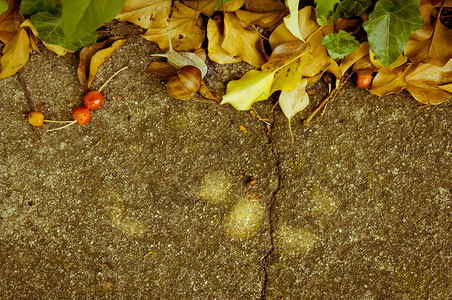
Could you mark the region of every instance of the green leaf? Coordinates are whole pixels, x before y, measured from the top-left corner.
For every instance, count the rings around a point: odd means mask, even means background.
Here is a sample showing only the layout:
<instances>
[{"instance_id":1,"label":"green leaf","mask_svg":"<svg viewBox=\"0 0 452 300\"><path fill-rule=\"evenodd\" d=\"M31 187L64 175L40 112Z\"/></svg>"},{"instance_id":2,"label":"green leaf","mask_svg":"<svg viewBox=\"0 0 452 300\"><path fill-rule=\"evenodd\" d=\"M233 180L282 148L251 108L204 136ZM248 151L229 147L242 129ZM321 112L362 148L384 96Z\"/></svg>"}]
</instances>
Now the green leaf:
<instances>
[{"instance_id":1,"label":"green leaf","mask_svg":"<svg viewBox=\"0 0 452 300\"><path fill-rule=\"evenodd\" d=\"M270 95L273 80L275 72L271 72L254 70L250 70L238 80L230 81L227 86L227 93L220 104L229 103L238 110L248 110L254 102L268 99Z\"/></svg>"},{"instance_id":2,"label":"green leaf","mask_svg":"<svg viewBox=\"0 0 452 300\"><path fill-rule=\"evenodd\" d=\"M20 7L20 14L25 15L32 15L42 11L42 12L46 12L55 13L57 9L61 9L61 3L55 0L22 0Z\"/></svg>"},{"instance_id":3,"label":"green leaf","mask_svg":"<svg viewBox=\"0 0 452 300\"><path fill-rule=\"evenodd\" d=\"M342 58L349 54L358 49L359 43L353 36L346 32L340 29L339 33L335 34L331 33L325 36L323 40L322 44L328 51L329 56L334 59Z\"/></svg>"},{"instance_id":4,"label":"green leaf","mask_svg":"<svg viewBox=\"0 0 452 300\"><path fill-rule=\"evenodd\" d=\"M8 5L5 1L1 0L0 1L0 14L4 12L8 9Z\"/></svg>"},{"instance_id":5,"label":"green leaf","mask_svg":"<svg viewBox=\"0 0 452 300\"><path fill-rule=\"evenodd\" d=\"M376 5L373 12L369 16L369 20L364 22L363 26L367 33L370 47L382 64L388 66L400 56L406 44L410 37L415 31L423 26L424 20L419 9L419 0L397 0L395 3L387 0L379 0Z\"/></svg>"},{"instance_id":6,"label":"green leaf","mask_svg":"<svg viewBox=\"0 0 452 300\"><path fill-rule=\"evenodd\" d=\"M105 23L113 19L121 10L126 0L63 0L62 15L62 26L65 36L69 38L73 41L77 40L89 34Z\"/></svg>"},{"instance_id":7,"label":"green leaf","mask_svg":"<svg viewBox=\"0 0 452 300\"><path fill-rule=\"evenodd\" d=\"M316 9L317 23L322 26L324 26L328 25L328 21L327 20L331 15L335 9L335 7L339 2L340 4L340 0L315 0L316 5Z\"/></svg>"},{"instance_id":8,"label":"green leaf","mask_svg":"<svg viewBox=\"0 0 452 300\"><path fill-rule=\"evenodd\" d=\"M60 45L65 48L75 51L79 50L85 46L97 42L98 35L96 31L92 32L78 40L67 39L64 33L61 25L62 19L58 14L53 14L46 12L40 12L35 14L30 18L32 22L39 34L39 38L47 43L52 44L56 44Z\"/></svg>"},{"instance_id":9,"label":"green leaf","mask_svg":"<svg viewBox=\"0 0 452 300\"><path fill-rule=\"evenodd\" d=\"M372 3L372 0L342 0L336 8L334 12L330 17L330 18L333 22L339 19L340 18L351 18L357 16L359 16L369 8Z\"/></svg>"},{"instance_id":10,"label":"green leaf","mask_svg":"<svg viewBox=\"0 0 452 300\"><path fill-rule=\"evenodd\" d=\"M225 4L230 1L233 1L231 0L216 0L216 3L214 9L217 10Z\"/></svg>"},{"instance_id":11,"label":"green leaf","mask_svg":"<svg viewBox=\"0 0 452 300\"><path fill-rule=\"evenodd\" d=\"M284 17L284 22L288 30L296 37L302 41L305 42L302 36L300 31L298 17L298 13L299 1L297 0L286 0L286 5L289 9L290 13L288 16Z\"/></svg>"}]
</instances>

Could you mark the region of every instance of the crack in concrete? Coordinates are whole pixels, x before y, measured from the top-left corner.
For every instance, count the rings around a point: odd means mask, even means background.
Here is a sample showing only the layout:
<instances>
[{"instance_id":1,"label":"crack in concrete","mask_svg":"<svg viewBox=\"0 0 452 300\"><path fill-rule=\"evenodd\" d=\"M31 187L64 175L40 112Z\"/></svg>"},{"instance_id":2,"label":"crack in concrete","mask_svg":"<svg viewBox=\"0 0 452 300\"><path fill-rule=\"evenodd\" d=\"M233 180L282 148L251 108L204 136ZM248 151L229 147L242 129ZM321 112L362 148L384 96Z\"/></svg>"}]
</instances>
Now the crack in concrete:
<instances>
[{"instance_id":1,"label":"crack in concrete","mask_svg":"<svg viewBox=\"0 0 452 300\"><path fill-rule=\"evenodd\" d=\"M266 299L266 291L268 280L268 268L270 259L274 249L273 238L273 232L274 230L272 214L273 212L273 205L276 200L276 195L280 189L281 183L281 178L280 161L278 156L275 152L274 145L272 138L268 135L268 142L271 147L271 152L273 157L276 161L275 166L276 169L277 185L276 189L272 193L272 195L268 203L268 229L270 237L270 248L264 256L262 260L263 270L264 271L262 287L261 292L261 299ZM273 121L270 127L273 127L274 123L274 112L273 114Z\"/></svg>"}]
</instances>

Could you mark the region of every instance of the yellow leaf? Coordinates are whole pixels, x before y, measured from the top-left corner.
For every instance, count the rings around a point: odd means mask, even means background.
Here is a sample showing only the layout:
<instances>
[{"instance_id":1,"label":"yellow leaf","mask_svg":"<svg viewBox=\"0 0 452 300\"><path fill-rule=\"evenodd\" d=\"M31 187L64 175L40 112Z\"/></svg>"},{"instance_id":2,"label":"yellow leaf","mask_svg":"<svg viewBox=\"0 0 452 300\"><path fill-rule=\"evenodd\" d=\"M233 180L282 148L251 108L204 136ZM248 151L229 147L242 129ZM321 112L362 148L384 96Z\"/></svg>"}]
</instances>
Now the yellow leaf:
<instances>
[{"instance_id":1,"label":"yellow leaf","mask_svg":"<svg viewBox=\"0 0 452 300\"><path fill-rule=\"evenodd\" d=\"M296 41L283 44L275 48L268 62L261 67L263 71L271 72L276 71L274 81L272 86L271 93L277 90L282 90L286 91L294 89L302 76L301 69L302 66L307 64L312 58L309 52L310 47L301 41Z\"/></svg>"},{"instance_id":2,"label":"yellow leaf","mask_svg":"<svg viewBox=\"0 0 452 300\"><path fill-rule=\"evenodd\" d=\"M269 12L284 9L284 4L279 0L246 0L245 3L245 8L247 11L260 12Z\"/></svg>"},{"instance_id":3,"label":"yellow leaf","mask_svg":"<svg viewBox=\"0 0 452 300\"><path fill-rule=\"evenodd\" d=\"M14 74L21 68L26 64L29 58L29 52L30 40L28 35L25 29L19 27L17 32L12 39L7 42L3 50L3 55L1 58L1 67L0 78L5 78L10 76Z\"/></svg>"},{"instance_id":4,"label":"yellow leaf","mask_svg":"<svg viewBox=\"0 0 452 300\"><path fill-rule=\"evenodd\" d=\"M394 70L390 70L389 68L385 67L380 69L378 73L373 80L371 88L368 90L372 93L381 97L391 93L397 93L407 86L406 85L405 74L398 69Z\"/></svg>"},{"instance_id":5,"label":"yellow leaf","mask_svg":"<svg viewBox=\"0 0 452 300\"><path fill-rule=\"evenodd\" d=\"M296 114L306 108L309 103L309 97L305 89L308 83L307 79L302 79L298 81L296 86L293 90L287 91L282 91L279 100L279 104L284 114L287 118L289 123L289 129L293 144L294 140L291 128L291 118Z\"/></svg>"},{"instance_id":6,"label":"yellow leaf","mask_svg":"<svg viewBox=\"0 0 452 300\"><path fill-rule=\"evenodd\" d=\"M225 27L224 39L221 47L232 56L236 56L255 67L261 67L265 62L265 57L260 45L260 36L258 32L254 30L248 30L243 27L235 13L231 12L228 12L225 17L224 21Z\"/></svg>"},{"instance_id":7,"label":"yellow leaf","mask_svg":"<svg viewBox=\"0 0 452 300\"><path fill-rule=\"evenodd\" d=\"M286 0L286 5L289 9L291 14L285 17L284 18L284 25L285 23L287 29L296 37L304 42L306 42L305 41L301 34L299 26L298 17L298 12L299 0Z\"/></svg>"},{"instance_id":8,"label":"yellow leaf","mask_svg":"<svg viewBox=\"0 0 452 300\"><path fill-rule=\"evenodd\" d=\"M244 27L248 27L252 25L255 25L263 28L267 28L279 22L286 13L286 9L276 11L268 12L254 12L243 10L236 10L235 12L237 16L241 21L245 23Z\"/></svg>"},{"instance_id":9,"label":"yellow leaf","mask_svg":"<svg viewBox=\"0 0 452 300\"><path fill-rule=\"evenodd\" d=\"M119 36L115 37L112 37L103 42L95 43L91 45L84 47L80 52L80 62L78 67L77 72L78 77L81 84L85 89L89 88L96 74L100 67L111 55L115 50L127 40L124 37Z\"/></svg>"},{"instance_id":10,"label":"yellow leaf","mask_svg":"<svg viewBox=\"0 0 452 300\"><path fill-rule=\"evenodd\" d=\"M208 16L210 16L215 12L215 8L216 1L208 0L192 0L188 1L184 1L185 4L195 10L200 11L204 14ZM227 2L224 6L224 11L235 11L242 7L245 1L246 0L234 0ZM223 6L219 7L219 11L223 11Z\"/></svg>"},{"instance_id":11,"label":"yellow leaf","mask_svg":"<svg viewBox=\"0 0 452 300\"><path fill-rule=\"evenodd\" d=\"M274 75L274 72L269 72L253 70L250 70L238 80L230 81L227 86L227 92L222 101L221 104L229 103L238 110L248 110L254 102L268 99L269 98Z\"/></svg>"},{"instance_id":12,"label":"yellow leaf","mask_svg":"<svg viewBox=\"0 0 452 300\"><path fill-rule=\"evenodd\" d=\"M5 44L15 36L20 25L24 19L23 16L19 15L19 11L20 7L19 5L19 1L7 0L6 2L8 5L8 9L4 12L0 14L0 41Z\"/></svg>"},{"instance_id":13,"label":"yellow leaf","mask_svg":"<svg viewBox=\"0 0 452 300\"><path fill-rule=\"evenodd\" d=\"M208 21L207 26L208 50L208 55L211 60L217 63L222 64L226 64L235 63L241 61L241 59L237 57L232 56L221 47L221 45L224 39L223 33L225 28L221 25L223 23L221 19L214 19L210 18Z\"/></svg>"},{"instance_id":14,"label":"yellow leaf","mask_svg":"<svg viewBox=\"0 0 452 300\"><path fill-rule=\"evenodd\" d=\"M127 0L122 10L115 18L122 21L128 21L140 26L141 27L146 29L155 28L161 28L166 27L168 23L168 19L171 9L171 0Z\"/></svg>"},{"instance_id":15,"label":"yellow leaf","mask_svg":"<svg viewBox=\"0 0 452 300\"><path fill-rule=\"evenodd\" d=\"M178 1L175 1L173 5L172 14L167 27L165 28L151 28L142 36L147 40L158 43L159 47L162 49L169 49L168 32L170 35L173 49L179 51L191 51L200 48L205 38L205 32L203 28L203 22L200 16L200 12L194 10Z\"/></svg>"},{"instance_id":16,"label":"yellow leaf","mask_svg":"<svg viewBox=\"0 0 452 300\"><path fill-rule=\"evenodd\" d=\"M436 22L431 44L426 61L427 62L441 67L447 63L452 56L452 30L442 24L438 18Z\"/></svg>"}]
</instances>

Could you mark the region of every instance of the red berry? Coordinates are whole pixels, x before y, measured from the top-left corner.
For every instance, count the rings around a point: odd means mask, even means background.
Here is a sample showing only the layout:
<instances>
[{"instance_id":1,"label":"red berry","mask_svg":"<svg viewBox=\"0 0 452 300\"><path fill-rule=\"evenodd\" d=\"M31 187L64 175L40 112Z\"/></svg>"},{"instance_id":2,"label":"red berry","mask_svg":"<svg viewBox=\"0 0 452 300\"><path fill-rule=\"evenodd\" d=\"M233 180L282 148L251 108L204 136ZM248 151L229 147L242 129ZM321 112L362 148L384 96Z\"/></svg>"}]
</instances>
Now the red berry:
<instances>
[{"instance_id":1,"label":"red berry","mask_svg":"<svg viewBox=\"0 0 452 300\"><path fill-rule=\"evenodd\" d=\"M76 120L77 123L81 125L83 125L89 122L91 117L91 113L90 110L84 107L77 107L79 108L75 108L72 113L72 119Z\"/></svg>"},{"instance_id":2,"label":"red berry","mask_svg":"<svg viewBox=\"0 0 452 300\"><path fill-rule=\"evenodd\" d=\"M370 84L372 80L372 76L371 74L367 75L357 74L357 86L361 88L366 88Z\"/></svg>"},{"instance_id":3,"label":"red berry","mask_svg":"<svg viewBox=\"0 0 452 300\"><path fill-rule=\"evenodd\" d=\"M97 109L100 108L103 103L103 96L99 91L95 90L91 90L86 95L84 99L84 103L85 107L91 110Z\"/></svg>"}]
</instances>

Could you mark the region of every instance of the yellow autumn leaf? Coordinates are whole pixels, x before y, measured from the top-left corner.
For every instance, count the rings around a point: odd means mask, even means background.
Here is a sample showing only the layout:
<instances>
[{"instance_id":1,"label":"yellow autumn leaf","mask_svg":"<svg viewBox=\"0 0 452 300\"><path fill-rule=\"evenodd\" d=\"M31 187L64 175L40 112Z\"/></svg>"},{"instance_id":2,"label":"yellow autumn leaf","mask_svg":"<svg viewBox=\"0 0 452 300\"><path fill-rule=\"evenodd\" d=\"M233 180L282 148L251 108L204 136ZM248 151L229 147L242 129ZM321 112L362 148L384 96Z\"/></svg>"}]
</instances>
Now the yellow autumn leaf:
<instances>
[{"instance_id":1,"label":"yellow autumn leaf","mask_svg":"<svg viewBox=\"0 0 452 300\"><path fill-rule=\"evenodd\" d=\"M126 0L125 4L123 8L116 18L121 21L128 21L146 29L155 28L163 28L167 26L168 22L168 17L170 14L172 0Z\"/></svg>"},{"instance_id":2,"label":"yellow autumn leaf","mask_svg":"<svg viewBox=\"0 0 452 300\"><path fill-rule=\"evenodd\" d=\"M274 80L272 86L271 93L277 90L281 90L286 91L294 89L302 77L301 68L302 66L307 64L312 58L309 52L310 46L299 40L283 44L275 48L268 62L262 66L262 70L270 72L276 71Z\"/></svg>"},{"instance_id":3,"label":"yellow autumn leaf","mask_svg":"<svg viewBox=\"0 0 452 300\"><path fill-rule=\"evenodd\" d=\"M167 27L165 28L152 28L147 30L143 37L148 40L157 43L161 49L169 49L168 33L170 35L173 49L180 51L191 51L200 48L205 38L205 32L203 28L203 22L200 16L200 12L193 9L183 4L179 1L175 1L173 5L172 14Z\"/></svg>"},{"instance_id":4,"label":"yellow autumn leaf","mask_svg":"<svg viewBox=\"0 0 452 300\"><path fill-rule=\"evenodd\" d=\"M285 17L284 18L284 23L287 29L296 37L304 42L306 42L305 41L300 31L298 19L298 12L299 0L286 0L286 5L289 9L291 14Z\"/></svg>"},{"instance_id":5,"label":"yellow autumn leaf","mask_svg":"<svg viewBox=\"0 0 452 300\"><path fill-rule=\"evenodd\" d=\"M221 104L229 103L238 110L248 110L254 102L268 99L269 98L274 75L274 72L269 72L254 70L250 70L238 80L230 81L227 86L227 92L222 101Z\"/></svg>"},{"instance_id":6,"label":"yellow autumn leaf","mask_svg":"<svg viewBox=\"0 0 452 300\"><path fill-rule=\"evenodd\" d=\"M252 25L258 26L262 28L267 28L272 26L280 21L282 17L286 14L286 9L276 11L268 12L254 12L243 10L236 10L235 12L237 16L241 21L245 23L244 27L248 27Z\"/></svg>"},{"instance_id":7,"label":"yellow autumn leaf","mask_svg":"<svg viewBox=\"0 0 452 300\"><path fill-rule=\"evenodd\" d=\"M102 42L92 44L83 48L80 52L80 62L77 70L77 74L81 85L86 89L88 89L94 79L97 72L101 66L111 55L116 49L124 43L128 39L121 36L115 36L117 37L112 37Z\"/></svg>"},{"instance_id":8,"label":"yellow autumn leaf","mask_svg":"<svg viewBox=\"0 0 452 300\"><path fill-rule=\"evenodd\" d=\"M224 39L223 31L224 33L224 28L222 24L223 22L218 15L218 19L214 19L210 18L207 24L208 54L209 58L213 61L220 64L226 64L235 63L241 61L241 59L237 57L232 56L221 47L222 43Z\"/></svg>"},{"instance_id":9,"label":"yellow autumn leaf","mask_svg":"<svg viewBox=\"0 0 452 300\"><path fill-rule=\"evenodd\" d=\"M5 78L10 76L16 73L20 69L28 62L29 56L29 52L30 40L28 34L25 29L19 27L16 33L12 39L7 42L3 50L3 55L0 62L1 66L0 78Z\"/></svg>"},{"instance_id":10,"label":"yellow autumn leaf","mask_svg":"<svg viewBox=\"0 0 452 300\"><path fill-rule=\"evenodd\" d=\"M305 89L308 83L307 79L302 79L298 81L296 86L293 90L287 91L282 91L279 100L279 104L284 114L288 120L289 126L289 130L291 135L292 143L294 142L294 139L291 127L291 121L292 117L296 115L299 112L306 108L309 103L309 97Z\"/></svg>"},{"instance_id":11,"label":"yellow autumn leaf","mask_svg":"<svg viewBox=\"0 0 452 300\"><path fill-rule=\"evenodd\" d=\"M238 18L234 12L227 12L224 21L224 40L220 46L232 56L236 56L255 67L261 67L266 61L260 42L260 36L258 32L254 30L248 30L243 27Z\"/></svg>"},{"instance_id":12,"label":"yellow autumn leaf","mask_svg":"<svg viewBox=\"0 0 452 300\"><path fill-rule=\"evenodd\" d=\"M0 41L6 44L10 40L17 34L17 30L24 19L22 15L19 15L19 11L20 7L19 5L19 1L7 0L6 2L8 5L8 9L4 12L0 14Z\"/></svg>"},{"instance_id":13,"label":"yellow autumn leaf","mask_svg":"<svg viewBox=\"0 0 452 300\"><path fill-rule=\"evenodd\" d=\"M270 12L280 10L285 8L284 4L279 0L246 0L245 3L245 8L247 11L260 12Z\"/></svg>"},{"instance_id":14,"label":"yellow autumn leaf","mask_svg":"<svg viewBox=\"0 0 452 300\"><path fill-rule=\"evenodd\" d=\"M184 1L185 4L195 10L200 11L204 14L208 16L211 16L215 11L215 9L216 1L208 0L192 0L188 1ZM245 0L233 0L225 3L224 7L224 11L235 11L239 9L243 6ZM223 11L223 6L222 6L217 10L222 11Z\"/></svg>"}]
</instances>

